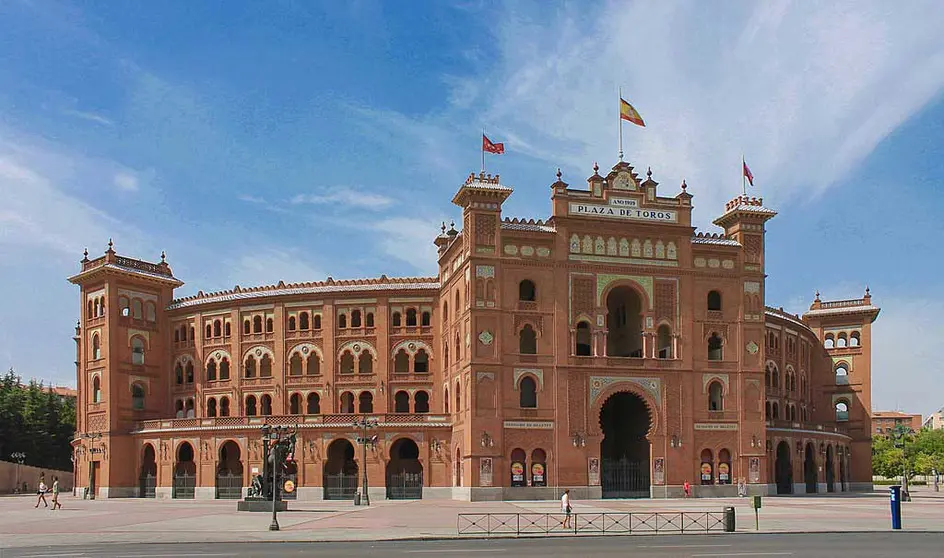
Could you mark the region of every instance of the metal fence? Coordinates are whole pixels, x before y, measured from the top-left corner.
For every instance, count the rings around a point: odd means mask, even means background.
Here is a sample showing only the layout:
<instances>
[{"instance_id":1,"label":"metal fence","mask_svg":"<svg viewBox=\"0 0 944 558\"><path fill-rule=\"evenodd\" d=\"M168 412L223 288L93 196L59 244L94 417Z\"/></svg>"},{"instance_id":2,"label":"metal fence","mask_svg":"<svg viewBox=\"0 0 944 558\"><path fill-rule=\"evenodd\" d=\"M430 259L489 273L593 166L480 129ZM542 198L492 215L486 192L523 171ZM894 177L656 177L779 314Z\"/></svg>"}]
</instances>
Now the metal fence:
<instances>
[{"instance_id":1,"label":"metal fence","mask_svg":"<svg viewBox=\"0 0 944 558\"><path fill-rule=\"evenodd\" d=\"M709 533L725 531L724 511L686 511L678 512L585 513L572 514L569 527L562 527L566 516L562 513L499 513L459 514L457 520L458 535L483 536L513 536L544 535L557 533L571 535L603 535Z\"/></svg>"}]
</instances>

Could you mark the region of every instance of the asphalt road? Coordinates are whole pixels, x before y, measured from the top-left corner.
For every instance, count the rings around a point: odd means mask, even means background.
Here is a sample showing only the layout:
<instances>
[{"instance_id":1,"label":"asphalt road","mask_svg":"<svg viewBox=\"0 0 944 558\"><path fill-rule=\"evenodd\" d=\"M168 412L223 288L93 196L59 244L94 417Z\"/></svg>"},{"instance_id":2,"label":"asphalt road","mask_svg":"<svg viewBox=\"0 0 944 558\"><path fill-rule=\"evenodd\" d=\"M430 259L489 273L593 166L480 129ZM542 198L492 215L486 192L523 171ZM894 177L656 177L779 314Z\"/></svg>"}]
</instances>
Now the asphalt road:
<instances>
[{"instance_id":1,"label":"asphalt road","mask_svg":"<svg viewBox=\"0 0 944 558\"><path fill-rule=\"evenodd\" d=\"M741 557L766 557L833 558L837 556L854 556L858 558L899 558L940 556L944 545L944 533L897 532L892 533L806 534L661 535L657 536L553 537L526 539L357 542L345 543L225 543L213 544L115 544L0 549L0 558L185 558L238 557L382 557L419 558L425 556L454 556L536 558L563 556L575 558L625 556L704 558Z\"/></svg>"}]
</instances>

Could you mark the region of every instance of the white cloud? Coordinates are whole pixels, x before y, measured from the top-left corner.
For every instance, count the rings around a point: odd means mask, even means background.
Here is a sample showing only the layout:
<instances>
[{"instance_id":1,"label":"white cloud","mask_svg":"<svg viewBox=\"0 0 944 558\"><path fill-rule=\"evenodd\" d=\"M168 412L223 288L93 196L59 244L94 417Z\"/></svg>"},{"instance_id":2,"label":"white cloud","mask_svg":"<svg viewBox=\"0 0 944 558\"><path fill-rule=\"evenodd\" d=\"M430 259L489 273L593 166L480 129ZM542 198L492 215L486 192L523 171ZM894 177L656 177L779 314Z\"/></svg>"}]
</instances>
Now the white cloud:
<instances>
[{"instance_id":1,"label":"white cloud","mask_svg":"<svg viewBox=\"0 0 944 558\"><path fill-rule=\"evenodd\" d=\"M110 127L114 126L114 122L111 120L101 115L92 112L69 109L63 110L63 114L84 120Z\"/></svg>"},{"instance_id":2,"label":"white cloud","mask_svg":"<svg viewBox=\"0 0 944 558\"><path fill-rule=\"evenodd\" d=\"M279 280L288 283L315 281L324 279L326 274L309 264L299 250L269 247L258 247L247 251L248 253L222 263L225 269L224 274L227 279L227 283L219 288L232 288L237 284L243 287L249 287L278 284ZM205 290L206 286L200 286Z\"/></svg>"},{"instance_id":3,"label":"white cloud","mask_svg":"<svg viewBox=\"0 0 944 558\"><path fill-rule=\"evenodd\" d=\"M379 246L385 254L410 264L418 273L427 276L438 276L438 255L433 240L439 232L440 221L420 219L402 218L391 218L376 222L372 227L377 233Z\"/></svg>"},{"instance_id":4,"label":"white cloud","mask_svg":"<svg viewBox=\"0 0 944 558\"><path fill-rule=\"evenodd\" d=\"M379 210L387 208L395 202L392 198L376 193L358 191L346 188L335 188L330 191L312 194L299 194L293 197L291 201L294 204L333 205L342 205L362 209Z\"/></svg>"},{"instance_id":5,"label":"white cloud","mask_svg":"<svg viewBox=\"0 0 944 558\"><path fill-rule=\"evenodd\" d=\"M121 190L126 191L137 191L139 188L139 179L134 175L127 172L119 172L114 177L114 185Z\"/></svg>"}]
</instances>

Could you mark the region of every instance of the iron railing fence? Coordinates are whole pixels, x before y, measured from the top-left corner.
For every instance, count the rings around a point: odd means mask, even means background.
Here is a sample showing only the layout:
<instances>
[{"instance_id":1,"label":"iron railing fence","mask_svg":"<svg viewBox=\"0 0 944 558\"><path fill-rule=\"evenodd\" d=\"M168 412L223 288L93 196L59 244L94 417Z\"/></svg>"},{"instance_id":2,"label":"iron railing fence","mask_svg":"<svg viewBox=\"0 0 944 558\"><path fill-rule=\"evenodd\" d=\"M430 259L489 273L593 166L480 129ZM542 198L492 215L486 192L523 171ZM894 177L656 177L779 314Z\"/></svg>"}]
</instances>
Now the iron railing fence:
<instances>
[{"instance_id":1,"label":"iron railing fence","mask_svg":"<svg viewBox=\"0 0 944 558\"><path fill-rule=\"evenodd\" d=\"M562 534L571 535L606 535L711 533L725 531L724 511L685 511L681 512L578 513L571 514L570 527L562 527L566 516L562 513L471 513L459 514L457 520L457 535L484 536L524 536Z\"/></svg>"}]
</instances>

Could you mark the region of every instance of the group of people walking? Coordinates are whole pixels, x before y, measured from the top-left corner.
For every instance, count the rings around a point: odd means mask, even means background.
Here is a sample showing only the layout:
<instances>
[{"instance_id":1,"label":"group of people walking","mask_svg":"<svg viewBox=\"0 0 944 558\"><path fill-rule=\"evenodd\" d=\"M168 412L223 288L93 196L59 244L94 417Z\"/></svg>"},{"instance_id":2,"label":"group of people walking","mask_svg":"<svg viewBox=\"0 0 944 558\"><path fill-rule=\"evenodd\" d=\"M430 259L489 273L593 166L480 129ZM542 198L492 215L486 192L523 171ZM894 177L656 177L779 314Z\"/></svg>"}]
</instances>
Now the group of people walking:
<instances>
[{"instance_id":1,"label":"group of people walking","mask_svg":"<svg viewBox=\"0 0 944 558\"><path fill-rule=\"evenodd\" d=\"M53 483L51 489L46 485L44 475L41 475L39 481L37 492L38 497L37 502L34 508L38 508L40 503L44 503L44 507L49 508L49 504L46 499L46 494L52 491L52 510L61 509L62 505L59 499L60 490L58 476L53 476Z\"/></svg>"}]
</instances>

